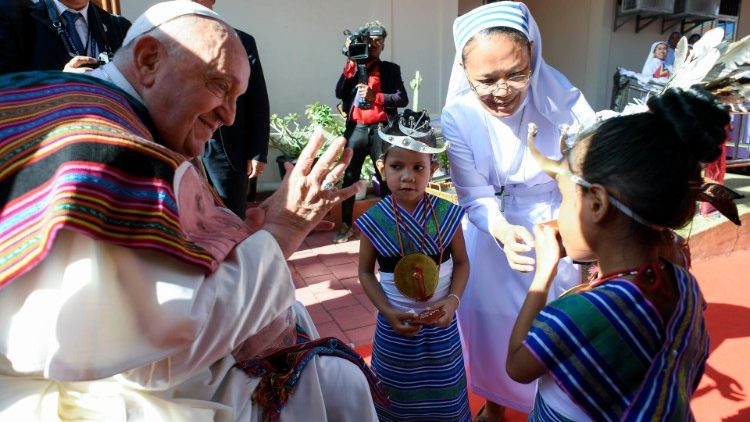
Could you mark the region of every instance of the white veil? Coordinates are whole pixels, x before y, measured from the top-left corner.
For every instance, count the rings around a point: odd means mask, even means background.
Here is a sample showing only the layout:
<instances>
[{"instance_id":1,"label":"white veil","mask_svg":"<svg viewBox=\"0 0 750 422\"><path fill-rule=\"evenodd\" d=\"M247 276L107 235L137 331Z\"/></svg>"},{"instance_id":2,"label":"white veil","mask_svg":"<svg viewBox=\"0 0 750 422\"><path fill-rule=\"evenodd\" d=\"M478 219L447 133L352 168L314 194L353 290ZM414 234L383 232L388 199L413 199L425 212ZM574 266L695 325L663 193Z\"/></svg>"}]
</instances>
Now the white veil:
<instances>
[{"instance_id":1,"label":"white veil","mask_svg":"<svg viewBox=\"0 0 750 422\"><path fill-rule=\"evenodd\" d=\"M494 27L510 27L526 34L532 44L530 96L538 111L556 125L578 123L583 124L593 116L593 112L580 91L576 88L558 71L545 63L542 57L542 46L541 37L537 24L525 4L517 2L503 1L488 4L477 8L457 18L453 26L454 40L456 52L446 99L446 105L471 89L461 64L461 54L465 45L474 35L483 30Z\"/></svg>"},{"instance_id":2,"label":"white veil","mask_svg":"<svg viewBox=\"0 0 750 422\"><path fill-rule=\"evenodd\" d=\"M663 41L657 41L652 44L650 48L642 69L641 73L651 78L654 71L655 71L659 64L664 64L666 68L666 60L657 59L654 55L654 51L656 47L660 44L664 44L668 47L667 42Z\"/></svg>"}]
</instances>

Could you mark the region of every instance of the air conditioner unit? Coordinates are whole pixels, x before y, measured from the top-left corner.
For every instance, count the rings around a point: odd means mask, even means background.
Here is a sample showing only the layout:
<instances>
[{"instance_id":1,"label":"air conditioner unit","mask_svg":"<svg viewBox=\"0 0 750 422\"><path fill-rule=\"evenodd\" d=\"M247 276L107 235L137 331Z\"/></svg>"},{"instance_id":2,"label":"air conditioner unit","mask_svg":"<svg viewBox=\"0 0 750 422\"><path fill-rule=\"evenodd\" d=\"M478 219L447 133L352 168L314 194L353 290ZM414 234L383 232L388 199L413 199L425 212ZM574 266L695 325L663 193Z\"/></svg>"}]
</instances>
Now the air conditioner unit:
<instances>
[{"instance_id":1,"label":"air conditioner unit","mask_svg":"<svg viewBox=\"0 0 750 422\"><path fill-rule=\"evenodd\" d=\"M663 14L672 13L674 6L675 0L622 0L620 11L621 14L629 13L648 14Z\"/></svg>"},{"instance_id":2,"label":"air conditioner unit","mask_svg":"<svg viewBox=\"0 0 750 422\"><path fill-rule=\"evenodd\" d=\"M715 18L719 15L720 0L674 0L674 8L673 15L690 16L695 16L711 18Z\"/></svg>"}]
</instances>

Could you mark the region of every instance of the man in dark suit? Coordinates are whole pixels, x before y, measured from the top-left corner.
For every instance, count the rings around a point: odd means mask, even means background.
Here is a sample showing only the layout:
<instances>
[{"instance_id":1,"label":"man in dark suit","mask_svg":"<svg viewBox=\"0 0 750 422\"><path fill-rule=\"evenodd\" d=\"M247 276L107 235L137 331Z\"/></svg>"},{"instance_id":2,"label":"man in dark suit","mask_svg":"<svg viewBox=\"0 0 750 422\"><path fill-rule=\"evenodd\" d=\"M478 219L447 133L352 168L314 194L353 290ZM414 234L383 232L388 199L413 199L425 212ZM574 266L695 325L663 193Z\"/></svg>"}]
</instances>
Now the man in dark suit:
<instances>
[{"instance_id":1,"label":"man in dark suit","mask_svg":"<svg viewBox=\"0 0 750 422\"><path fill-rule=\"evenodd\" d=\"M110 14L88 0L40 0L36 3L26 0L3 0L0 5L0 74L32 70L61 70L82 72L89 68L84 66L95 64L102 53L107 53L110 58L120 46L130 25L128 20L120 16ZM61 32L55 29L54 22L60 23Z\"/></svg>"},{"instance_id":2,"label":"man in dark suit","mask_svg":"<svg viewBox=\"0 0 750 422\"><path fill-rule=\"evenodd\" d=\"M248 188L254 196L258 178L264 171L266 166L270 128L270 106L263 72L255 40L252 36L235 28L247 53L251 70L246 93L238 98L234 124L230 126L223 126L213 134L201 158L210 182L228 208L244 219L248 196ZM216 0L192 0L212 10Z\"/></svg>"},{"instance_id":3,"label":"man in dark suit","mask_svg":"<svg viewBox=\"0 0 750 422\"><path fill-rule=\"evenodd\" d=\"M344 135L348 140L347 147L352 148L354 153L343 179L343 186L347 187L358 181L365 158L369 155L374 164L382 152L382 140L378 137L377 128L380 123L386 123L397 115L397 108L406 106L409 102L398 64L379 59L384 47L384 42L387 34L385 28L377 21L366 23L364 27L369 42L367 68L367 83L359 83L359 72L354 61L348 60L343 72L337 83L335 91L336 97L342 100L343 109L347 111L346 129ZM338 244L346 241L354 234L351 227L353 218L354 198L352 197L342 202L342 224L333 241ZM380 180L380 176L377 171L375 175L380 183L381 197L388 193L387 185ZM348 37L345 46L350 46ZM363 105L363 100L367 100L367 106Z\"/></svg>"}]
</instances>

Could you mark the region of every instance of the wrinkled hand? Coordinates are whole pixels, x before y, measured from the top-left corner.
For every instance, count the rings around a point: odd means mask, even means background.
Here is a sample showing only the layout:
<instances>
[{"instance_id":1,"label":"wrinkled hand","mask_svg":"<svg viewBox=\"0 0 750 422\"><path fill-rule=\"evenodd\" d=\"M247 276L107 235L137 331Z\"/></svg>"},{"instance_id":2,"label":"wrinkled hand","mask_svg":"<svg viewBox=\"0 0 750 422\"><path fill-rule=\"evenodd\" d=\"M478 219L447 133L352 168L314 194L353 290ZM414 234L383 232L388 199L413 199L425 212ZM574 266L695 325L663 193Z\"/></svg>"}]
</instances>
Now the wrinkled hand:
<instances>
[{"instance_id":1,"label":"wrinkled hand","mask_svg":"<svg viewBox=\"0 0 750 422\"><path fill-rule=\"evenodd\" d=\"M98 61L94 58L86 56L74 56L70 61L66 63L63 69L64 72L75 73L84 73L94 70L88 67L83 67L84 64L94 64Z\"/></svg>"},{"instance_id":2,"label":"wrinkled hand","mask_svg":"<svg viewBox=\"0 0 750 422\"><path fill-rule=\"evenodd\" d=\"M352 156L352 149L344 149L347 140L342 137L335 139L322 156L315 163L314 158L323 143L323 137L320 131L316 131L300 155L296 165L286 163L286 175L276 192L258 206L265 212L265 219L262 228L272 234L277 241L285 257L289 257L299 246L310 231L314 229L330 209L341 201L354 195L362 186L361 181L343 189L322 190L322 184L327 181L335 183L343 174ZM339 161L335 158L344 150Z\"/></svg>"},{"instance_id":3,"label":"wrinkled hand","mask_svg":"<svg viewBox=\"0 0 750 422\"><path fill-rule=\"evenodd\" d=\"M558 228L552 225L538 224L533 227L535 239L536 265L537 275L542 277L550 282L557 273L557 266L559 261L564 254L564 250Z\"/></svg>"},{"instance_id":4,"label":"wrinkled hand","mask_svg":"<svg viewBox=\"0 0 750 422\"><path fill-rule=\"evenodd\" d=\"M407 321L415 317L414 313L403 312L393 309L383 313L383 314L395 332L403 336L410 337L415 335L421 330L421 325L409 324Z\"/></svg>"},{"instance_id":5,"label":"wrinkled hand","mask_svg":"<svg viewBox=\"0 0 750 422\"><path fill-rule=\"evenodd\" d=\"M247 170L248 178L250 179L261 176L265 170L266 163L256 160L248 160Z\"/></svg>"},{"instance_id":6,"label":"wrinkled hand","mask_svg":"<svg viewBox=\"0 0 750 422\"><path fill-rule=\"evenodd\" d=\"M534 258L523 254L530 252L534 246L534 238L524 226L510 225L496 238L503 244L503 248L510 267L514 270L521 272L530 272L534 270Z\"/></svg>"},{"instance_id":7,"label":"wrinkled hand","mask_svg":"<svg viewBox=\"0 0 750 422\"><path fill-rule=\"evenodd\" d=\"M364 84L359 84L356 86L358 90L358 95L362 98L367 100L371 102L375 101L376 97L375 93L368 85Z\"/></svg>"}]
</instances>

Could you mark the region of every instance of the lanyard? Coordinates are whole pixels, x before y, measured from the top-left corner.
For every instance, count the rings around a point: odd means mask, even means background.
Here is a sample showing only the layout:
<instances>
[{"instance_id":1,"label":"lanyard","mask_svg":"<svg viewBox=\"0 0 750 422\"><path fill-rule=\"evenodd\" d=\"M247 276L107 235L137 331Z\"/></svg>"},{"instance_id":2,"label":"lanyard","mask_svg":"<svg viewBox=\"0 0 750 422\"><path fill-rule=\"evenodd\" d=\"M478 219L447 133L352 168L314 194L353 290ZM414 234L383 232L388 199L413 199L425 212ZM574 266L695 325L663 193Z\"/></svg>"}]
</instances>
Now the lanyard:
<instances>
[{"instance_id":1,"label":"lanyard","mask_svg":"<svg viewBox=\"0 0 750 422\"><path fill-rule=\"evenodd\" d=\"M83 52L78 52L69 33L64 29L58 13L57 9L52 0L44 0L47 10L48 16L53 26L60 37L68 53L71 58L80 55L88 55L90 45L93 50L93 44L91 43L92 35L92 30L90 26ZM105 41L105 50L110 51L106 42L106 37L104 37ZM96 9L92 15L97 16ZM76 31L78 30L74 27L70 29ZM98 22L98 18L94 20Z\"/></svg>"}]
</instances>

